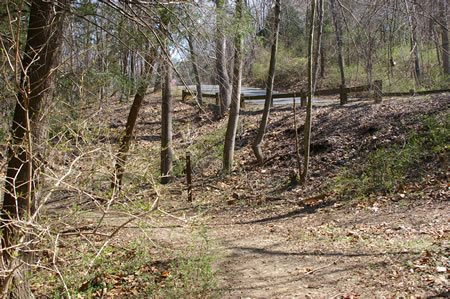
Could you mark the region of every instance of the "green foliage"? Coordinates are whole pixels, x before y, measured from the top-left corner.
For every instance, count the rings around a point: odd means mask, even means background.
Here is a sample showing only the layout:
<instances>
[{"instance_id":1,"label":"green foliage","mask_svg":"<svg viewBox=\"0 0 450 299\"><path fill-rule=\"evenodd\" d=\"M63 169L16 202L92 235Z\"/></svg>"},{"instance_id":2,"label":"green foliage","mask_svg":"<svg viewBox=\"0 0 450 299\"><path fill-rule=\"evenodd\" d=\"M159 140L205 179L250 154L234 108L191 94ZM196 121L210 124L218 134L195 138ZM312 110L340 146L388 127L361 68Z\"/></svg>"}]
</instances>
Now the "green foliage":
<instances>
[{"instance_id":1,"label":"green foliage","mask_svg":"<svg viewBox=\"0 0 450 299\"><path fill-rule=\"evenodd\" d=\"M403 144L394 144L379 148L370 153L366 161L351 168L345 169L336 179L335 186L340 194L344 196L358 197L378 193L390 193L395 191L400 186L412 181L419 181L424 173L424 164L428 162L437 161L439 153L446 151L448 146L450 133L450 128L448 119L444 116L428 116L423 118L421 129L419 131L411 133L409 139Z\"/></svg>"},{"instance_id":2,"label":"green foliage","mask_svg":"<svg viewBox=\"0 0 450 299\"><path fill-rule=\"evenodd\" d=\"M306 21L304 17L299 14L294 4L287 1L282 1L281 15L280 24L280 42L284 44L287 49L296 54L294 55L306 58L307 41L305 33L307 31L306 26Z\"/></svg>"},{"instance_id":3,"label":"green foliage","mask_svg":"<svg viewBox=\"0 0 450 299\"><path fill-rule=\"evenodd\" d=\"M293 52L287 49L280 43L277 52L277 60L275 76L275 86L282 86L294 79L298 80L300 78L306 73L307 59L302 57L296 57ZM266 49L261 49L256 57L256 59L252 66L252 75L255 81L259 84L263 84L266 82L267 78L270 60L270 50Z\"/></svg>"},{"instance_id":4,"label":"green foliage","mask_svg":"<svg viewBox=\"0 0 450 299\"><path fill-rule=\"evenodd\" d=\"M422 83L419 86L412 77L413 65L411 58L411 51L409 45L400 45L393 47L392 52L393 50L392 56L397 64L392 69L392 74L390 71L389 62L387 56L386 49L379 49L377 55L378 59L374 63L373 77L377 79L383 80L384 84L383 89L386 91L399 92L406 92L410 90L417 90L415 91L434 89L442 89L448 87L449 77L442 74L442 66L438 65L435 46L431 44L424 43L421 48L421 62L423 77Z\"/></svg>"}]
</instances>

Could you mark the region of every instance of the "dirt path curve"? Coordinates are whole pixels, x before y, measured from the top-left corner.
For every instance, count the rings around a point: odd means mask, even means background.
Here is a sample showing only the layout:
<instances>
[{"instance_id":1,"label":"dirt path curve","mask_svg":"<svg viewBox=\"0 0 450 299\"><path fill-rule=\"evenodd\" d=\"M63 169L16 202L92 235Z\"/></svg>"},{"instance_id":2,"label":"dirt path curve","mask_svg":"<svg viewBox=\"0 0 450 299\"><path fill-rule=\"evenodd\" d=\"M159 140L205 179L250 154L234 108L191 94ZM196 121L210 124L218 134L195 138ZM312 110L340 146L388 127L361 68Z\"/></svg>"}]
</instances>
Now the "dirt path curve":
<instances>
[{"instance_id":1,"label":"dirt path curve","mask_svg":"<svg viewBox=\"0 0 450 299\"><path fill-rule=\"evenodd\" d=\"M412 293L417 296L430 296L437 295L445 291L447 281L444 273L436 273L434 264L422 264L415 268L411 266L429 255L439 263L445 262L442 250L449 250L448 235L441 236L449 231L450 209L447 201L416 203L408 206L404 203L382 208L339 208L329 207L312 212L307 208L280 206L260 213L248 212L233 212L215 218L210 222L211 237L219 241L224 255L217 268L220 279L219 284L224 298L348 298L352 296L363 298L389 297Z\"/></svg>"}]
</instances>

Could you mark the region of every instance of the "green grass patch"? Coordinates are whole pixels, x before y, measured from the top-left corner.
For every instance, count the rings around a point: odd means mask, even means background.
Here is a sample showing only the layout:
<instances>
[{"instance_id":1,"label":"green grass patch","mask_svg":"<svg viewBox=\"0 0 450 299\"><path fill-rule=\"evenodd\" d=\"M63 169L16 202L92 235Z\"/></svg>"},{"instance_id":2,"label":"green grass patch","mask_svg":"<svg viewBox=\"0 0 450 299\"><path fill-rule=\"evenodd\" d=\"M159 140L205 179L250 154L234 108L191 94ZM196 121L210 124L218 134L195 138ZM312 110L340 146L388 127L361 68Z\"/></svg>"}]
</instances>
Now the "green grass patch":
<instances>
[{"instance_id":1,"label":"green grass patch","mask_svg":"<svg viewBox=\"0 0 450 299\"><path fill-rule=\"evenodd\" d=\"M181 249L160 248L155 249L146 238L139 237L125 245L109 245L103 249L100 255L86 242L74 239L70 246L64 246L64 251L58 255L57 261L65 261L64 265L58 264L60 276L44 267L31 273L30 279L33 290L37 297L65 298L69 295L73 297L94 298L106 297L171 298L203 298L212 297L216 291L216 275L212 265L216 258L211 252L213 244L207 239L205 230L191 232L193 237L188 246ZM42 260L43 267L47 263L51 264L51 260ZM68 248L77 249L69 252Z\"/></svg>"},{"instance_id":2,"label":"green grass patch","mask_svg":"<svg viewBox=\"0 0 450 299\"><path fill-rule=\"evenodd\" d=\"M425 172L424 165L433 161L437 161L440 154L447 155L450 132L449 121L445 114L438 116L429 116L423 117L421 127L418 131L411 132L407 141L403 144L393 144L377 149L369 154L366 160L359 163L354 163L355 166L345 169L339 174L335 180L334 188L341 195L345 197L360 197L380 193L391 193L397 190L400 185L404 185L409 182L420 181Z\"/></svg>"}]
</instances>

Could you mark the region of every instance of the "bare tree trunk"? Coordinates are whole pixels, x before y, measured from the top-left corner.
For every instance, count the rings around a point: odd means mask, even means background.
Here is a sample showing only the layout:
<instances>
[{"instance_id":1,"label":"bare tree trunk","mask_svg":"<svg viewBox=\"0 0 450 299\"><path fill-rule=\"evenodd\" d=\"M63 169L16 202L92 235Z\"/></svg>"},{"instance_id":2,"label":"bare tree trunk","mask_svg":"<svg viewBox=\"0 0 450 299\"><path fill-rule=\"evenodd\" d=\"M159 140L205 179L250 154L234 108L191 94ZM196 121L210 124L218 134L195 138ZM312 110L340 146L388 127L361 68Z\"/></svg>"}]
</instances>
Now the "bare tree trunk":
<instances>
[{"instance_id":1,"label":"bare tree trunk","mask_svg":"<svg viewBox=\"0 0 450 299\"><path fill-rule=\"evenodd\" d=\"M373 65L373 52L375 45L375 41L372 36L371 32L369 31L367 35L368 39L365 51L367 60L366 61L366 68L367 84L370 85L372 81Z\"/></svg>"},{"instance_id":2,"label":"bare tree trunk","mask_svg":"<svg viewBox=\"0 0 450 299\"><path fill-rule=\"evenodd\" d=\"M172 68L169 62L167 60L165 63L164 74L165 78L162 93L162 117L161 124L162 122L161 137L161 183L165 184L169 183L172 179L172 159L173 154L172 147L172 135L173 103L171 86L172 76Z\"/></svg>"},{"instance_id":3,"label":"bare tree trunk","mask_svg":"<svg viewBox=\"0 0 450 299\"><path fill-rule=\"evenodd\" d=\"M203 105L202 93L200 76L199 73L197 63L197 57L195 51L193 40L191 33L188 33L188 42L190 51L192 67L193 67L194 77L196 82L197 98L198 101L200 105Z\"/></svg>"},{"instance_id":4,"label":"bare tree trunk","mask_svg":"<svg viewBox=\"0 0 450 299\"><path fill-rule=\"evenodd\" d=\"M315 91L317 87L317 81L319 70L319 63L323 56L322 55L323 49L322 51L322 46L323 24L323 19L324 13L323 0L319 0L318 4L318 18L319 16L318 23L319 24L318 31L318 35L316 41L315 57L313 71L314 76L313 79L313 90Z\"/></svg>"},{"instance_id":5,"label":"bare tree trunk","mask_svg":"<svg viewBox=\"0 0 450 299\"><path fill-rule=\"evenodd\" d=\"M216 60L217 82L219 86L219 102L220 116L223 117L228 109L230 105L231 99L231 93L230 80L228 75L226 57L226 39L224 33L224 5L226 2L226 0L216 0Z\"/></svg>"},{"instance_id":6,"label":"bare tree trunk","mask_svg":"<svg viewBox=\"0 0 450 299\"><path fill-rule=\"evenodd\" d=\"M234 151L236 132L239 120L240 102L241 81L242 69L242 33L237 32L235 38L234 45L235 49L234 60L233 88L232 89L232 99L229 117L227 127L224 146L223 169L225 173L229 173L231 171L233 162ZM236 0L236 19L242 20L242 0Z\"/></svg>"},{"instance_id":7,"label":"bare tree trunk","mask_svg":"<svg viewBox=\"0 0 450 299\"><path fill-rule=\"evenodd\" d=\"M264 157L261 149L261 145L267 126L270 110L272 99L274 79L275 75L276 59L278 43L279 29L281 6L281 0L276 0L274 10L273 37L271 49L271 54L269 70L267 81L266 94L263 116L262 117L259 128L258 133L252 146L255 155L258 163L262 164L264 160Z\"/></svg>"},{"instance_id":8,"label":"bare tree trunk","mask_svg":"<svg viewBox=\"0 0 450 299\"><path fill-rule=\"evenodd\" d=\"M25 221L31 214L38 201L34 193L36 185L35 160L34 156L37 146L43 138L44 127L41 118L47 99L52 89L53 69L57 62L60 49L66 1L52 1L34 0L31 4L25 52L21 61L16 61L16 70L22 70L21 74L16 73L15 80L20 80L12 126L12 139L8 155L9 159L7 169L4 198L1 213L2 248L6 250L1 252L6 267L15 268L15 264L23 257L21 253L9 247L15 245L20 249L22 244L12 244L21 238L12 221L17 220ZM0 289L6 290L11 298L33 298L25 273L25 266L20 266L20 261L18 267L13 275L12 280L0 279ZM19 51L19 41L16 41L16 50Z\"/></svg>"},{"instance_id":9,"label":"bare tree trunk","mask_svg":"<svg viewBox=\"0 0 450 299\"><path fill-rule=\"evenodd\" d=\"M330 0L330 6L333 20L335 28L336 39L338 48L338 61L341 77L341 87L342 89L346 87L345 70L344 66L344 62L342 52L342 29L340 13L338 11L336 5L335 0ZM347 103L347 99L346 95L342 94L341 95L340 104L343 105Z\"/></svg>"},{"instance_id":10,"label":"bare tree trunk","mask_svg":"<svg viewBox=\"0 0 450 299\"><path fill-rule=\"evenodd\" d=\"M128 48L127 50L126 48L122 54L122 71L123 75L127 75L128 71L128 52L129 54Z\"/></svg>"},{"instance_id":11,"label":"bare tree trunk","mask_svg":"<svg viewBox=\"0 0 450 299\"><path fill-rule=\"evenodd\" d=\"M325 60L325 51L326 47L322 47L321 51L320 52L320 76L323 80L325 77L325 69L326 65Z\"/></svg>"},{"instance_id":12,"label":"bare tree trunk","mask_svg":"<svg viewBox=\"0 0 450 299\"><path fill-rule=\"evenodd\" d=\"M405 0L405 5L407 12L408 18L408 22L410 27L410 31L411 37L410 36L411 50L414 55L414 77L417 83L421 85L422 79L422 74L420 62L419 51L419 44L417 36L417 21L415 17L416 10L414 1L409 5L407 0Z\"/></svg>"},{"instance_id":13,"label":"bare tree trunk","mask_svg":"<svg viewBox=\"0 0 450 299\"><path fill-rule=\"evenodd\" d=\"M308 52L308 100L306 110L306 116L304 130L304 162L303 171L302 175L300 179L300 184L305 184L307 179L309 167L310 149L311 132L312 120L312 98L314 90L313 89L313 60L314 38L314 34L315 12L316 8L317 0L312 0L311 5L311 11L310 24L311 24L309 37Z\"/></svg>"},{"instance_id":14,"label":"bare tree trunk","mask_svg":"<svg viewBox=\"0 0 450 299\"><path fill-rule=\"evenodd\" d=\"M447 1L449 0L441 0L440 3L441 18L441 22L442 50L443 71L445 75L449 75L450 73L449 58L449 47L448 26L448 8Z\"/></svg>"},{"instance_id":15,"label":"bare tree trunk","mask_svg":"<svg viewBox=\"0 0 450 299\"><path fill-rule=\"evenodd\" d=\"M127 159L127 155L130 146L133 133L138 115L140 109L150 82L149 76L152 72L154 64L157 54L157 48L152 48L151 52L146 55L145 61L145 72L143 77L140 82L131 107L127 120L125 131L120 141L120 145L115 166L115 172L114 176L112 180L112 188L120 188L122 182L125 164Z\"/></svg>"},{"instance_id":16,"label":"bare tree trunk","mask_svg":"<svg viewBox=\"0 0 450 299\"><path fill-rule=\"evenodd\" d=\"M156 78L154 85L154 92L158 92L158 91L162 90L163 75L163 66L164 54L160 54L160 58L158 64L157 72L156 72L158 76Z\"/></svg>"}]
</instances>

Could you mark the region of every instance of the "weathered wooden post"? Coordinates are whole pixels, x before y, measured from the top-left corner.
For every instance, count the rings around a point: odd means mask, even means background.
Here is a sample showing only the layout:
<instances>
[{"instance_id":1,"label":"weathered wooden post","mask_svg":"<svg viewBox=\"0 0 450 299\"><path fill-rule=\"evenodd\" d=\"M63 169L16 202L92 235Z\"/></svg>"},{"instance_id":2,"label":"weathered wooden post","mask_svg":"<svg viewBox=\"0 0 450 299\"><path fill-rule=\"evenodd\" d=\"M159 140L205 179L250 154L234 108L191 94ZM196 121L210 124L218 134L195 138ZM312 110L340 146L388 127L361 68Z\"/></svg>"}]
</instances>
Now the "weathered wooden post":
<instances>
[{"instance_id":1,"label":"weathered wooden post","mask_svg":"<svg viewBox=\"0 0 450 299\"><path fill-rule=\"evenodd\" d=\"M240 97L240 104L241 108L245 108L246 107L245 105L245 101L244 94L241 94Z\"/></svg>"},{"instance_id":2,"label":"weathered wooden post","mask_svg":"<svg viewBox=\"0 0 450 299\"><path fill-rule=\"evenodd\" d=\"M382 101L382 80L377 80L375 81L374 82L374 87L375 103L381 103Z\"/></svg>"},{"instance_id":3,"label":"weathered wooden post","mask_svg":"<svg viewBox=\"0 0 450 299\"><path fill-rule=\"evenodd\" d=\"M215 93L215 95L216 105L219 106L220 104L219 97L219 93Z\"/></svg>"},{"instance_id":4,"label":"weathered wooden post","mask_svg":"<svg viewBox=\"0 0 450 299\"><path fill-rule=\"evenodd\" d=\"M188 201L192 202L192 175L191 158L191 154L190 152L186 152L186 177L187 187Z\"/></svg>"},{"instance_id":5,"label":"weathered wooden post","mask_svg":"<svg viewBox=\"0 0 450 299\"><path fill-rule=\"evenodd\" d=\"M186 90L184 89L182 89L182 100L184 103L186 96Z\"/></svg>"},{"instance_id":6,"label":"weathered wooden post","mask_svg":"<svg viewBox=\"0 0 450 299\"><path fill-rule=\"evenodd\" d=\"M306 107L307 101L307 93L305 92L303 88L302 87L300 95L301 101L300 103L301 107Z\"/></svg>"},{"instance_id":7,"label":"weathered wooden post","mask_svg":"<svg viewBox=\"0 0 450 299\"><path fill-rule=\"evenodd\" d=\"M340 88L340 105L344 105L348 103L348 96L347 92L346 87L345 85L341 85Z\"/></svg>"}]
</instances>

